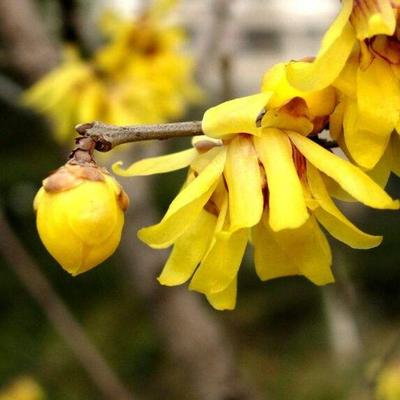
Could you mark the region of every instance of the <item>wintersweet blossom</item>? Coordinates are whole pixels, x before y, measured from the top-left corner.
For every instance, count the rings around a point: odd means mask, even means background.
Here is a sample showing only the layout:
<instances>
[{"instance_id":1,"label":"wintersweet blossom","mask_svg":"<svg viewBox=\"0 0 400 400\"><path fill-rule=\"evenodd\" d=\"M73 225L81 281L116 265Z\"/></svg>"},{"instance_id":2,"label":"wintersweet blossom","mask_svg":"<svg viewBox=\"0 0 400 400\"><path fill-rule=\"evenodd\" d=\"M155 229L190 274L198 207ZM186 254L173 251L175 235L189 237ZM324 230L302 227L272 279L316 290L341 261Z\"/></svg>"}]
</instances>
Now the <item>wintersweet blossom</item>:
<instances>
[{"instance_id":1,"label":"wintersweet blossom","mask_svg":"<svg viewBox=\"0 0 400 400\"><path fill-rule=\"evenodd\" d=\"M0 390L0 400L43 400L46 398L45 393L43 389L36 380L29 376L20 376L11 382L5 387Z\"/></svg>"},{"instance_id":2,"label":"wintersweet blossom","mask_svg":"<svg viewBox=\"0 0 400 400\"><path fill-rule=\"evenodd\" d=\"M396 0L343 0L340 13L323 38L321 48L314 61L293 62L288 65L287 70L289 80L296 88L307 91L319 90L333 84L338 90L340 102L332 118L333 134L353 160L366 169L372 169L383 156L387 148L391 147L398 153L400 146L399 134L400 130L400 31L398 26L400 2ZM392 157L389 167L399 175L400 169L400 157ZM392 135L394 129L398 132Z\"/></svg>"},{"instance_id":3,"label":"wintersweet blossom","mask_svg":"<svg viewBox=\"0 0 400 400\"><path fill-rule=\"evenodd\" d=\"M327 181L334 181L355 199L371 207L394 209L399 207L376 183L357 167L320 146L306 135L321 131L321 122L334 104L328 90L302 97L300 92L270 91L225 102L206 111L201 125L206 136L193 139L193 148L169 155L142 160L124 170L118 162L112 169L121 176L136 176L163 173L189 167L185 183L159 223L139 230L138 237L154 249L174 246L159 279L160 283L171 286L182 284L190 280L189 288L205 294L209 302L217 309L234 309L236 301L237 274L248 243L253 244L256 273L263 280L292 275L303 275L319 286L333 281L331 269L331 250L319 223L337 239L355 248L369 248L379 245L382 238L364 233L354 226L338 209L330 196ZM282 87L282 65L265 78L264 86Z\"/></svg>"},{"instance_id":4,"label":"wintersweet blossom","mask_svg":"<svg viewBox=\"0 0 400 400\"><path fill-rule=\"evenodd\" d=\"M56 139L61 142L71 139L74 134L72 127L81 122L99 120L112 124L125 125L162 122L182 116L187 104L199 100L200 91L192 80L193 65L191 57L183 52L185 37L184 30L165 22L165 14L173 4L164 0L157 0L149 9L147 13L136 19L122 17L110 14L104 16L101 27L108 40L88 59L83 59L77 48L70 45L65 48L60 65L37 82L25 92L23 98L24 104L47 116L53 124Z\"/></svg>"}]
</instances>

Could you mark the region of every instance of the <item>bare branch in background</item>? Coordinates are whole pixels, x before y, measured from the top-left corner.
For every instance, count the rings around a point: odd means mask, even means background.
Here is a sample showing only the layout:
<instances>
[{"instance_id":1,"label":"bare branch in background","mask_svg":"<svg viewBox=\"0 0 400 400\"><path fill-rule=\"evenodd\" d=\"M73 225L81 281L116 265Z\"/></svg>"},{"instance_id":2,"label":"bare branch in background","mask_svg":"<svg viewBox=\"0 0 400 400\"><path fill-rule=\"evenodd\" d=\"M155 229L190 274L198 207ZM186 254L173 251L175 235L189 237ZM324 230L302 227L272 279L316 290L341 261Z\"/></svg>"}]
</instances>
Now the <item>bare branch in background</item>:
<instances>
[{"instance_id":1,"label":"bare branch in background","mask_svg":"<svg viewBox=\"0 0 400 400\"><path fill-rule=\"evenodd\" d=\"M323 293L326 315L331 341L331 346L338 365L342 368L348 368L349 365L366 361L365 350L365 337L362 333L366 331L366 322L363 318L363 309L358 292L348 272L349 266L344 253L337 252L334 265L335 267L336 285L323 288Z\"/></svg>"},{"instance_id":2,"label":"bare branch in background","mask_svg":"<svg viewBox=\"0 0 400 400\"><path fill-rule=\"evenodd\" d=\"M341 369L346 368L350 365L360 362L362 351L362 343L360 337L359 328L355 321L352 311L346 301L341 297L342 291L335 286L330 286L323 289L322 293L325 307L325 312L328 325L332 351L336 363Z\"/></svg>"},{"instance_id":3,"label":"bare branch in background","mask_svg":"<svg viewBox=\"0 0 400 400\"><path fill-rule=\"evenodd\" d=\"M62 37L64 41L69 42L79 43L80 37L78 27L77 4L76 0L59 0L61 10L62 20Z\"/></svg>"},{"instance_id":4,"label":"bare branch in background","mask_svg":"<svg viewBox=\"0 0 400 400\"><path fill-rule=\"evenodd\" d=\"M219 66L221 78L221 94L220 96L222 100L226 100L231 99L234 95L232 75L233 64L232 59L232 55L230 52L222 53L219 59Z\"/></svg>"},{"instance_id":5,"label":"bare branch in background","mask_svg":"<svg viewBox=\"0 0 400 400\"><path fill-rule=\"evenodd\" d=\"M208 2L209 10L209 17L202 25L202 30L198 33L197 54L197 60L196 75L200 82L205 85L211 67L216 67L219 76L220 92L219 98L223 101L232 98L234 94L232 77L234 49L236 45L239 26L233 17L233 12L236 2L235 0L214 0Z\"/></svg>"},{"instance_id":6,"label":"bare branch in background","mask_svg":"<svg viewBox=\"0 0 400 400\"><path fill-rule=\"evenodd\" d=\"M229 13L230 17L225 25L225 29L220 40L220 44L217 59L220 75L221 84L220 97L223 102L234 97L233 66L234 68L234 55L240 29L240 24L238 24L232 16L236 1L232 0L228 3L230 8Z\"/></svg>"},{"instance_id":7,"label":"bare branch in background","mask_svg":"<svg viewBox=\"0 0 400 400\"><path fill-rule=\"evenodd\" d=\"M25 82L32 83L38 79L58 64L59 54L55 45L49 38L46 32L35 3L30 0L0 0L0 32L7 50L7 58L11 67L15 69Z\"/></svg>"},{"instance_id":8,"label":"bare branch in background","mask_svg":"<svg viewBox=\"0 0 400 400\"><path fill-rule=\"evenodd\" d=\"M80 15L79 0L59 0L62 21L61 26L62 39L66 42L75 44L80 51L81 54L85 56L89 56L91 52L89 47L87 41L84 36L82 31L85 26L85 24Z\"/></svg>"},{"instance_id":9,"label":"bare branch in background","mask_svg":"<svg viewBox=\"0 0 400 400\"><path fill-rule=\"evenodd\" d=\"M204 82L210 66L216 59L221 48L222 41L221 38L225 36L225 32L230 21L231 21L232 5L235 2L231 0L209 0L208 3L210 10L209 18L202 25L202 31L198 33L197 54L196 72L198 79L202 82Z\"/></svg>"},{"instance_id":10,"label":"bare branch in background","mask_svg":"<svg viewBox=\"0 0 400 400\"><path fill-rule=\"evenodd\" d=\"M99 121L80 124L74 128L83 138L91 138L95 143L95 147L97 151L107 152L119 145L135 142L154 140L163 140L167 139L198 136L205 135L202 129L202 121L192 121L172 123L143 125L121 126L106 124ZM319 138L317 135L310 138L325 148L330 149L338 146L337 142ZM76 142L79 144L79 137Z\"/></svg>"},{"instance_id":11,"label":"bare branch in background","mask_svg":"<svg viewBox=\"0 0 400 400\"><path fill-rule=\"evenodd\" d=\"M122 384L103 358L92 344L82 328L73 316L34 261L27 252L9 225L4 214L0 208L0 252L9 266L18 276L21 282L40 306L54 327L72 351L105 399L132 400L134 398Z\"/></svg>"}]
</instances>

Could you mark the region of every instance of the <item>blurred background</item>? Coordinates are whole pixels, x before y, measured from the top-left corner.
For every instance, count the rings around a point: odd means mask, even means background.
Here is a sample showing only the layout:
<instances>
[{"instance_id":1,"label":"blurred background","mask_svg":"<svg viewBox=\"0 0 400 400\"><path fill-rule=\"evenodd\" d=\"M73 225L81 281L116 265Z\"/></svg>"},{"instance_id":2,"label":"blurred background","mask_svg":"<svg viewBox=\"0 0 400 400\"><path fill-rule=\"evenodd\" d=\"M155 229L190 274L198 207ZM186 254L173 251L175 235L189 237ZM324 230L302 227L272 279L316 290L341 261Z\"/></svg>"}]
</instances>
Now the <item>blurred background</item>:
<instances>
[{"instance_id":1,"label":"blurred background","mask_svg":"<svg viewBox=\"0 0 400 400\"><path fill-rule=\"evenodd\" d=\"M131 197L123 240L115 255L96 269L74 279L64 272L45 250L37 235L32 204L34 195L49 172L62 165L73 146L74 124L98 119L117 124L200 120L204 111L217 102L258 92L263 73L273 64L316 54L322 35L341 7L338 0L190 0L153 2L144 0L0 0L0 395L0 400L64 400L129 399L236 400L271 399L278 400L399 399L400 293L399 213L373 212L362 207L346 206L346 214L363 230L386 237L379 248L367 251L351 250L331 239L337 283L320 289L299 276L262 283L257 278L249 255L240 269L238 304L233 312L215 312L200 295L183 288L162 288L155 281L169 252L149 250L136 239L137 228L157 222L180 187L185 171L161 176L120 180ZM119 158L126 162L190 146L190 140L180 139L169 142L131 145L108 156L98 155L98 162L107 167ZM400 194L399 181L391 178L388 191L397 198Z\"/></svg>"}]
</instances>

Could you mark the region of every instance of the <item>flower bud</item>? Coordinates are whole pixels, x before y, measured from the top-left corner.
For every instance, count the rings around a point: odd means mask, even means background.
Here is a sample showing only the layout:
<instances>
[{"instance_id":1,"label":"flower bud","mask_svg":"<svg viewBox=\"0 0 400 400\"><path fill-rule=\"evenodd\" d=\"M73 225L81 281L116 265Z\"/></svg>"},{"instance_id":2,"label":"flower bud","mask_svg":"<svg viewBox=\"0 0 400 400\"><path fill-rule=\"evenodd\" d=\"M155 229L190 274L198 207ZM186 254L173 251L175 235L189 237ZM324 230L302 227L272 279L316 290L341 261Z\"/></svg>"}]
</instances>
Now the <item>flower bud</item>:
<instances>
[{"instance_id":1,"label":"flower bud","mask_svg":"<svg viewBox=\"0 0 400 400\"><path fill-rule=\"evenodd\" d=\"M41 239L47 250L60 264L65 270L74 276L87 271L99 264L112 255L119 243L124 220L124 213L129 203L129 199L117 181L103 169L92 165L76 165L66 164L43 181L43 185L36 195L34 202L34 208L37 213L37 228Z\"/></svg>"}]
</instances>

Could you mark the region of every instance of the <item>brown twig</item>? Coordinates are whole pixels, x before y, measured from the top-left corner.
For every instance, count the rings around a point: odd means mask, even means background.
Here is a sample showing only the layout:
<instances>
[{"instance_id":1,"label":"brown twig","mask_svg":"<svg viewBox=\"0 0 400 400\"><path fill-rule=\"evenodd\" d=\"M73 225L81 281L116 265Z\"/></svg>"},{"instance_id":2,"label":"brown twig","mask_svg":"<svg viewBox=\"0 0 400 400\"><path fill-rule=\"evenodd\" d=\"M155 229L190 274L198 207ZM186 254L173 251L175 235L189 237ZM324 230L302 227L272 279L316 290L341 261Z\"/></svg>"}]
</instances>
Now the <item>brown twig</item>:
<instances>
[{"instance_id":1,"label":"brown twig","mask_svg":"<svg viewBox=\"0 0 400 400\"><path fill-rule=\"evenodd\" d=\"M8 264L15 272L24 286L41 307L50 321L92 379L94 383L105 399L131 400L134 398L123 385L93 345L80 325L75 319L62 300L53 289L50 283L23 246L12 230L6 218L0 208L0 252Z\"/></svg>"},{"instance_id":2,"label":"brown twig","mask_svg":"<svg viewBox=\"0 0 400 400\"><path fill-rule=\"evenodd\" d=\"M90 123L80 124L75 129L80 135L90 137L96 141L96 149L105 152L110 150L118 145L127 143L150 140L161 140L182 137L189 137L193 136L204 135L201 125L201 121L196 121L173 123L146 125L120 126L109 125L98 121Z\"/></svg>"},{"instance_id":3,"label":"brown twig","mask_svg":"<svg viewBox=\"0 0 400 400\"><path fill-rule=\"evenodd\" d=\"M145 125L121 126L111 125L96 121L96 122L80 124L75 127L76 131L84 137L88 137L96 142L96 150L104 152L107 152L119 145L128 143L153 140L162 140L174 138L200 136L205 134L202 129L202 125L201 121L195 121L172 123ZM314 136L311 139L325 148L329 149L339 147L335 141L331 141Z\"/></svg>"}]
</instances>

